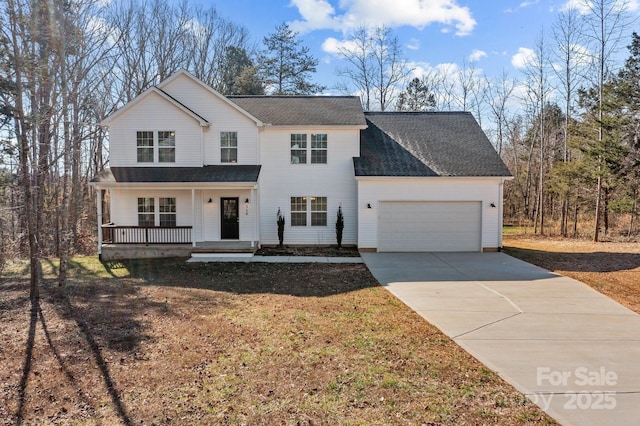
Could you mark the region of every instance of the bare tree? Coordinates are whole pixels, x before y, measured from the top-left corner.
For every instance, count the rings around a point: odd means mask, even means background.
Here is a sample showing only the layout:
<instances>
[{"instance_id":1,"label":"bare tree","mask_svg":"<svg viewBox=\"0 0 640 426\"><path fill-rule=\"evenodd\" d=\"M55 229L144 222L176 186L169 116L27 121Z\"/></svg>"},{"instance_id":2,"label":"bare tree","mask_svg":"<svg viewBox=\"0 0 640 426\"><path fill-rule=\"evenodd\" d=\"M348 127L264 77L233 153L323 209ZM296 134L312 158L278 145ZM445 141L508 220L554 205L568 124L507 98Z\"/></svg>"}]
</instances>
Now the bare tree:
<instances>
[{"instance_id":1,"label":"bare tree","mask_svg":"<svg viewBox=\"0 0 640 426\"><path fill-rule=\"evenodd\" d=\"M363 109L370 111L374 104L377 109L384 111L394 104L397 95L404 84L410 73L397 36L393 35L391 29L383 26L372 28L362 26L355 29L350 35L350 40L338 49L338 56L348 64L344 67L339 67L336 74L343 79L338 85L338 89L346 93L356 92L360 94Z\"/></svg>"},{"instance_id":2,"label":"bare tree","mask_svg":"<svg viewBox=\"0 0 640 426\"><path fill-rule=\"evenodd\" d=\"M505 127L507 123L508 103L512 96L516 85L516 80L509 77L504 70L499 80L492 82L486 77L487 99L489 108L496 126L496 149L501 156L504 143L504 139Z\"/></svg>"},{"instance_id":3,"label":"bare tree","mask_svg":"<svg viewBox=\"0 0 640 426\"><path fill-rule=\"evenodd\" d=\"M582 45L582 24L578 10L573 7L559 13L558 18L553 27L554 38L556 46L555 50L558 64L554 69L564 101L563 155L561 160L565 163L570 161L568 148L569 140L569 130L575 102L575 93L580 84L586 59L585 49ZM569 194L565 192L562 196L561 219L561 236L568 237Z\"/></svg>"},{"instance_id":4,"label":"bare tree","mask_svg":"<svg viewBox=\"0 0 640 426\"><path fill-rule=\"evenodd\" d=\"M597 139L598 144L602 144L604 139L603 124L603 94L605 83L610 73L609 67L613 56L619 48L623 37L629 25L629 17L628 12L629 0L594 0L585 3L589 10L586 19L584 35L588 41L593 53L592 59L596 78L595 84L598 90L598 115L597 120L599 124ZM593 239L596 243L599 239L600 225L602 213L602 203L603 179L600 164L596 173L595 221Z\"/></svg>"}]
</instances>

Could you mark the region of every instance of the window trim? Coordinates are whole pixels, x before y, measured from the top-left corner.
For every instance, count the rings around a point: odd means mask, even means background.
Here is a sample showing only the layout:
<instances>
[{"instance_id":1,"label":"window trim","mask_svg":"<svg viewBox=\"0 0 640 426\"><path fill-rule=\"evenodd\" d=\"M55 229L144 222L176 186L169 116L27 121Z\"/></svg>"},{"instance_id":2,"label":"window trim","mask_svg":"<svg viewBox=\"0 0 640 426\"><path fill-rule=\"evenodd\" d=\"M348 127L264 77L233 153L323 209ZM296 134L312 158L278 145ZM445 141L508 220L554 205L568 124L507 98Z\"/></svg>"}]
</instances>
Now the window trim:
<instances>
[{"instance_id":1,"label":"window trim","mask_svg":"<svg viewBox=\"0 0 640 426\"><path fill-rule=\"evenodd\" d=\"M307 208L308 201L308 197L304 196L290 196L290 225L293 227L306 227L308 223L307 218L308 209ZM304 224L303 222L299 219L304 218ZM303 209L299 208L303 206Z\"/></svg>"},{"instance_id":2,"label":"window trim","mask_svg":"<svg viewBox=\"0 0 640 426\"><path fill-rule=\"evenodd\" d=\"M136 163L145 164L176 163L176 130L136 130L136 134L135 138L136 142ZM160 133L169 133L169 138L172 142L172 145L160 146ZM171 161L161 158L161 152L172 151ZM146 150L146 159L141 160L141 152ZM150 142L150 145L141 145L140 142ZM151 138L148 137L150 133ZM149 151L151 154L149 157Z\"/></svg>"},{"instance_id":3,"label":"window trim","mask_svg":"<svg viewBox=\"0 0 640 426\"><path fill-rule=\"evenodd\" d=\"M317 133L315 134L311 134L311 141L310 145L311 153L311 164L328 164L328 134L324 133ZM314 154L319 154L323 152L322 159L325 161L314 161ZM316 145L324 143L324 147L317 147L319 146L314 147L314 142ZM318 140L319 136L324 136L324 140Z\"/></svg>"},{"instance_id":4,"label":"window trim","mask_svg":"<svg viewBox=\"0 0 640 426\"><path fill-rule=\"evenodd\" d=\"M307 164L307 149L308 145L306 133L290 133L290 152L291 164ZM294 161L294 158L298 159L298 161Z\"/></svg>"},{"instance_id":5,"label":"window trim","mask_svg":"<svg viewBox=\"0 0 640 426\"><path fill-rule=\"evenodd\" d=\"M220 131L220 164L238 164L238 131ZM222 141L229 142L233 142L233 139L223 139L223 135L235 135L235 146L224 146ZM235 151L235 160L226 161L224 160L223 151L226 150L230 153Z\"/></svg>"},{"instance_id":6,"label":"window trim","mask_svg":"<svg viewBox=\"0 0 640 426\"><path fill-rule=\"evenodd\" d=\"M310 208L311 222L311 226L316 227L326 227L328 224L328 220L327 216L328 210L328 197L324 196L310 196ZM321 224L314 224L314 215L323 215L323 219ZM323 199L324 210L318 209L318 203ZM314 201L316 205L316 210L314 210ZM322 205L319 206L322 207Z\"/></svg>"},{"instance_id":7,"label":"window trim","mask_svg":"<svg viewBox=\"0 0 640 426\"><path fill-rule=\"evenodd\" d=\"M137 197L137 204L138 226L141 227L177 227L177 196L169 197L156 196L152 197ZM149 217L153 217L153 224L144 224L141 220L141 216L146 216L146 222L150 223ZM175 224L162 224L164 219L168 216L173 218L169 219ZM165 205L161 204L163 200L173 200L172 204ZM141 200L151 200L148 204L144 201L141 204ZM169 211L163 211L167 206Z\"/></svg>"}]
</instances>

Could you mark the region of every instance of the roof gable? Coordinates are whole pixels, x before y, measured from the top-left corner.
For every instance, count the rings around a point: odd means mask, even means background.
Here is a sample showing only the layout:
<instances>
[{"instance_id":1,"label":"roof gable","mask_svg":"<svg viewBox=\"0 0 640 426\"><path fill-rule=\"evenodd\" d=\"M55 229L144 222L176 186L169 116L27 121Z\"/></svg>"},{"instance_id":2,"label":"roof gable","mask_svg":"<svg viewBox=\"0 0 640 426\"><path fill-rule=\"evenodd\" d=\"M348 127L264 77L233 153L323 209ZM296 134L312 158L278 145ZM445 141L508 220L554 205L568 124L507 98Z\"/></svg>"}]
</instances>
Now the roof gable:
<instances>
[{"instance_id":1,"label":"roof gable","mask_svg":"<svg viewBox=\"0 0 640 426\"><path fill-rule=\"evenodd\" d=\"M368 128L361 131L361 157L353 159L357 176L492 176L509 177L511 174L472 115L467 112L417 112L377 113L364 113L367 120Z\"/></svg>"},{"instance_id":2,"label":"roof gable","mask_svg":"<svg viewBox=\"0 0 640 426\"><path fill-rule=\"evenodd\" d=\"M352 126L364 128L366 124L359 97L354 96L229 96L230 100L268 125L279 126Z\"/></svg>"},{"instance_id":3,"label":"roof gable","mask_svg":"<svg viewBox=\"0 0 640 426\"><path fill-rule=\"evenodd\" d=\"M176 72L161 82L158 86L160 88L166 88L169 86L175 81L182 78L187 78L218 99L243 115L253 122L258 126L262 126L265 124L250 112L242 108L237 104L233 102L227 97L223 95L184 69L181 69Z\"/></svg>"},{"instance_id":4,"label":"roof gable","mask_svg":"<svg viewBox=\"0 0 640 426\"><path fill-rule=\"evenodd\" d=\"M108 127L112 121L116 119L126 112L154 94L159 96L163 99L191 117L198 122L201 127L208 127L210 123L204 118L188 107L174 98L170 95L157 87L153 86L142 93L109 116L102 120L101 125Z\"/></svg>"}]
</instances>

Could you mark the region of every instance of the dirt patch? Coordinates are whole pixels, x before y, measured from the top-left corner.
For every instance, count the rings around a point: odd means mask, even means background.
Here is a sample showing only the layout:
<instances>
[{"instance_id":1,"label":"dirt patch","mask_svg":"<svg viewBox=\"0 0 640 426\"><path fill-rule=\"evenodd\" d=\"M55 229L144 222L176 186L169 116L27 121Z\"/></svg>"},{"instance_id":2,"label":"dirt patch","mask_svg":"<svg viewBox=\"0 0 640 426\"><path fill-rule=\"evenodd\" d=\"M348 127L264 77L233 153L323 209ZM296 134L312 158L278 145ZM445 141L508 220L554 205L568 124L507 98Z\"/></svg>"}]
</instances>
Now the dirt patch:
<instances>
[{"instance_id":1,"label":"dirt patch","mask_svg":"<svg viewBox=\"0 0 640 426\"><path fill-rule=\"evenodd\" d=\"M540 409L378 285L364 265L290 264L188 264L182 259L101 263L87 258L73 261L72 280L61 292L48 274L39 303L31 304L28 298L28 281L20 268L13 266L14 275L0 281L0 424L207 424L554 424Z\"/></svg>"},{"instance_id":2,"label":"dirt patch","mask_svg":"<svg viewBox=\"0 0 640 426\"><path fill-rule=\"evenodd\" d=\"M347 247L337 248L337 246L323 247L306 247L302 246L298 247L293 246L291 247L286 246L282 248L276 247L263 247L256 252L256 255L269 256L311 256L334 257L360 257L359 251L354 247Z\"/></svg>"},{"instance_id":3,"label":"dirt patch","mask_svg":"<svg viewBox=\"0 0 640 426\"><path fill-rule=\"evenodd\" d=\"M508 254L552 271L581 281L636 312L640 313L640 245L636 243L606 242L596 243L589 241L570 239L508 236L504 240L504 251Z\"/></svg>"}]
</instances>

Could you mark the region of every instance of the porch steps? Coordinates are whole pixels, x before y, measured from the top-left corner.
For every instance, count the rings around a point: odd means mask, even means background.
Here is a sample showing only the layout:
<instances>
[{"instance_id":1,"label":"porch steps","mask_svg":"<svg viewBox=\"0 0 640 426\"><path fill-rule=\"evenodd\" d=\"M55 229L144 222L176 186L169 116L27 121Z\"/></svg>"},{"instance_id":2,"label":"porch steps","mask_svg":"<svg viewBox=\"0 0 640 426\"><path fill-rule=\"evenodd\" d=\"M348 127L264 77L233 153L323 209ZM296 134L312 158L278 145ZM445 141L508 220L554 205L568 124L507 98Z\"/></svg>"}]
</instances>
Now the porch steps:
<instances>
[{"instance_id":1,"label":"porch steps","mask_svg":"<svg viewBox=\"0 0 640 426\"><path fill-rule=\"evenodd\" d=\"M197 243L195 247L192 248L191 253L191 258L204 257L252 257L257 249L257 244L251 244L250 242L238 241L236 242L209 242Z\"/></svg>"}]
</instances>

